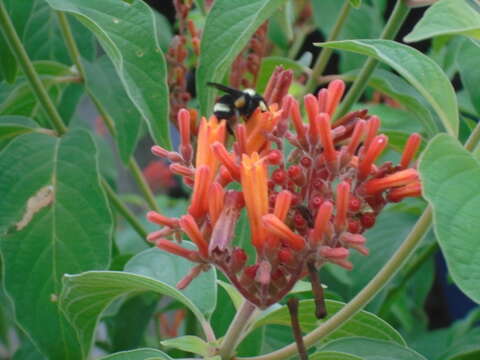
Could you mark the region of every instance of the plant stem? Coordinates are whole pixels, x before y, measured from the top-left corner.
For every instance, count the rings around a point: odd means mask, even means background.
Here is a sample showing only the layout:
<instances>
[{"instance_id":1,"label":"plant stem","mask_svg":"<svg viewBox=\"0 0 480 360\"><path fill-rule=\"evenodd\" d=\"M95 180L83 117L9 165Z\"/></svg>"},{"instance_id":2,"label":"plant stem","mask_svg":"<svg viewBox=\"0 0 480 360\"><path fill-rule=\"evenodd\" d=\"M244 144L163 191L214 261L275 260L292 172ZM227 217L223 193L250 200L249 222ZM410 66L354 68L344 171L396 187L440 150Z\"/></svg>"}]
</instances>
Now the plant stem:
<instances>
[{"instance_id":1,"label":"plant stem","mask_svg":"<svg viewBox=\"0 0 480 360\"><path fill-rule=\"evenodd\" d=\"M102 179L102 185L106 192L108 197L117 210L126 220L143 240L146 241L147 232L139 222L133 214L125 205L111 187L105 179Z\"/></svg>"},{"instance_id":2,"label":"plant stem","mask_svg":"<svg viewBox=\"0 0 480 360\"><path fill-rule=\"evenodd\" d=\"M308 25L305 25L296 31L296 36L293 42L292 42L288 51L287 57L291 59L294 59L297 55L303 44L307 35L312 31L312 27Z\"/></svg>"},{"instance_id":3,"label":"plant stem","mask_svg":"<svg viewBox=\"0 0 480 360\"><path fill-rule=\"evenodd\" d=\"M319 340L333 331L363 308L393 276L399 269L418 244L430 227L432 216L431 208L429 206L419 219L407 238L381 270L377 274L356 296L339 311L320 326L304 337L304 342L307 347L311 346L318 342ZM242 358L237 358L244 360L275 360L287 358L295 354L296 350L296 344L291 344L283 348L268 354L256 357Z\"/></svg>"},{"instance_id":4,"label":"plant stem","mask_svg":"<svg viewBox=\"0 0 480 360\"><path fill-rule=\"evenodd\" d=\"M354 103L358 100L366 87L368 83L368 80L379 62L370 56L365 63L350 89L342 102L340 107L335 115L335 120L346 114ZM392 39L395 37L409 12L410 8L405 5L404 0L397 0L396 4L388 21L379 39Z\"/></svg>"},{"instance_id":5,"label":"plant stem","mask_svg":"<svg viewBox=\"0 0 480 360\"><path fill-rule=\"evenodd\" d=\"M144 176L137 162L133 156L129 160L128 166L138 186L149 206L152 210L159 211L159 209L153 193Z\"/></svg>"},{"instance_id":6,"label":"plant stem","mask_svg":"<svg viewBox=\"0 0 480 360\"><path fill-rule=\"evenodd\" d=\"M239 340L243 330L244 330L250 318L256 309L256 306L246 300L244 300L231 324L226 333L223 339L221 346L219 350L219 354L222 360L229 360Z\"/></svg>"},{"instance_id":7,"label":"plant stem","mask_svg":"<svg viewBox=\"0 0 480 360\"><path fill-rule=\"evenodd\" d=\"M14 27L8 14L3 1L0 1L0 26L3 30L4 35L7 40L9 45L29 82L41 105L50 119L53 126L60 137L68 130L64 123L54 104L50 98L25 49Z\"/></svg>"},{"instance_id":8,"label":"plant stem","mask_svg":"<svg viewBox=\"0 0 480 360\"><path fill-rule=\"evenodd\" d=\"M62 33L63 37L71 58L76 67L78 72L82 79L85 79L85 71L83 65L81 61L81 56L74 38L67 18L64 12L59 11L55 11L60 25L60 29Z\"/></svg>"},{"instance_id":9,"label":"plant stem","mask_svg":"<svg viewBox=\"0 0 480 360\"><path fill-rule=\"evenodd\" d=\"M305 86L305 94L310 93L314 91L317 84L319 78L325 69L331 56L333 49L327 48L323 48L315 63L307 83ZM349 14L351 8L350 1L346 0L334 25L326 41L331 41L336 40Z\"/></svg>"}]
</instances>

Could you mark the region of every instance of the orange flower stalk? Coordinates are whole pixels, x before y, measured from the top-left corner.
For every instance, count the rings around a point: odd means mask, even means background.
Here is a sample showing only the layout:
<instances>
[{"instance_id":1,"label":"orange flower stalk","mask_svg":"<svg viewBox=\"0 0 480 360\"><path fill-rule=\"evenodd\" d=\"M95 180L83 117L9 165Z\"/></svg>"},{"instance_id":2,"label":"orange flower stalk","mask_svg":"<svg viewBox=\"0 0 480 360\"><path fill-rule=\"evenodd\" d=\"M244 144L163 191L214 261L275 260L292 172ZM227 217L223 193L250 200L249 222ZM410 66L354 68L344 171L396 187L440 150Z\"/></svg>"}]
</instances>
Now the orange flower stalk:
<instances>
[{"instance_id":1,"label":"orange flower stalk","mask_svg":"<svg viewBox=\"0 0 480 360\"><path fill-rule=\"evenodd\" d=\"M181 110L178 115L180 138L179 153L155 147L151 150L156 154L173 162L171 169L184 178L184 182L194 188L187 214L177 219L150 212L146 217L151 221L163 226L161 230L151 233L148 238L159 247L173 254L189 259L197 264L177 286L184 287L202 271L213 265L221 270L245 298L263 309L283 298L307 272L307 264L313 264L318 269L328 262L351 270L353 266L348 259L351 249L368 256L367 240L363 234L365 230L374 226L378 215L387 203L399 201L408 196L421 196L421 187L417 171L411 164L421 141L419 134L413 134L407 143L399 165L374 165L388 144L388 136L379 134L380 118L368 115L367 110L358 110L344 116L332 125L330 119L335 112L345 89L345 84L339 79L317 93L305 96L305 115L301 113L299 103L286 93L292 78L292 72L276 69L267 87L265 98L268 105L267 112L256 109L249 118L232 125L233 134L227 134L225 121L212 117L201 120L198 130L194 131L190 120L192 111ZM237 246L236 227L242 211L248 216L252 244L256 250L256 259L248 259L245 250ZM180 239L184 233L197 245L197 250L184 249L182 245L166 238ZM287 140L293 148L288 154L285 150ZM190 145L195 155L191 156Z\"/></svg>"}]
</instances>

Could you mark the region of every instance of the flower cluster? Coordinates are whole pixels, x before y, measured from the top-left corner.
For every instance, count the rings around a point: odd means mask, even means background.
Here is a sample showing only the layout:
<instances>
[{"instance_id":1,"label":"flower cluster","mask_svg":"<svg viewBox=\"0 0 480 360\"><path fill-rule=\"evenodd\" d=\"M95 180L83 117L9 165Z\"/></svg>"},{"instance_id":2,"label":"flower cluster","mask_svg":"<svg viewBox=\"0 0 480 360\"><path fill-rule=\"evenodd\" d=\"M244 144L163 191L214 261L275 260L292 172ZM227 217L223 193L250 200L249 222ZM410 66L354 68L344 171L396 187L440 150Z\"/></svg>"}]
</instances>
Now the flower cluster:
<instances>
[{"instance_id":1,"label":"flower cluster","mask_svg":"<svg viewBox=\"0 0 480 360\"><path fill-rule=\"evenodd\" d=\"M366 110L354 111L332 123L332 117L344 93L345 85L340 79L334 81L315 95L309 94L304 97L305 123L298 102L286 92L292 78L292 72L276 69L264 94L270 110L263 112L257 109L250 118L235 125L233 139L228 139L225 121L211 116L208 120L202 117L197 131L193 132L195 120L185 108L177 113L181 140L178 152L170 152L158 146L151 148L154 154L171 160L170 170L184 177L184 182L194 188L187 214L178 218L172 218L150 211L147 216L150 221L163 226L160 230L150 234L148 239L161 249L188 259L198 264L177 286L183 288L198 274L212 265L222 270L236 288L251 302L262 308L266 307L278 301L289 292L296 282L307 274L309 265L318 268L329 262L351 270L352 266L348 259L350 248L368 256L365 237L361 233L373 226L378 215L388 202L397 202L408 196L420 196L421 188L417 171L410 166L421 141L419 134L410 135L399 165L388 162L381 165L374 164L388 144L387 136L377 133L380 126L379 117L368 115ZM251 241L256 251L256 259L248 259L245 250L235 246L235 229L241 213L245 209L248 215L251 233ZM183 233L196 244L197 250L187 249L180 244ZM194 152L193 139L197 142Z\"/></svg>"}]
</instances>

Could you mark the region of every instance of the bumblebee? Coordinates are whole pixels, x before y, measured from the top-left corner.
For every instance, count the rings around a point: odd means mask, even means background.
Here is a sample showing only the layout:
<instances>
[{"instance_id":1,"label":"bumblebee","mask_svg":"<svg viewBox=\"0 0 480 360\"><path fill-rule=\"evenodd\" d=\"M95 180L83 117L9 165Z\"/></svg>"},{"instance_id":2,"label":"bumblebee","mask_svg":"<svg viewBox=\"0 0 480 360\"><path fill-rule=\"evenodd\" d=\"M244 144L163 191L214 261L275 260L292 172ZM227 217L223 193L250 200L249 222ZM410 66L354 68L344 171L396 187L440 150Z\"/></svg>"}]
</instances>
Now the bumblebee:
<instances>
[{"instance_id":1,"label":"bumblebee","mask_svg":"<svg viewBox=\"0 0 480 360\"><path fill-rule=\"evenodd\" d=\"M208 82L207 85L213 87L226 93L226 94L220 97L213 109L214 115L219 119L226 119L227 121L229 133L233 133L231 125L235 124L237 116L241 116L246 119L252 115L254 111L258 108L262 111L267 111L268 107L263 97L251 89L238 90L218 83Z\"/></svg>"}]
</instances>

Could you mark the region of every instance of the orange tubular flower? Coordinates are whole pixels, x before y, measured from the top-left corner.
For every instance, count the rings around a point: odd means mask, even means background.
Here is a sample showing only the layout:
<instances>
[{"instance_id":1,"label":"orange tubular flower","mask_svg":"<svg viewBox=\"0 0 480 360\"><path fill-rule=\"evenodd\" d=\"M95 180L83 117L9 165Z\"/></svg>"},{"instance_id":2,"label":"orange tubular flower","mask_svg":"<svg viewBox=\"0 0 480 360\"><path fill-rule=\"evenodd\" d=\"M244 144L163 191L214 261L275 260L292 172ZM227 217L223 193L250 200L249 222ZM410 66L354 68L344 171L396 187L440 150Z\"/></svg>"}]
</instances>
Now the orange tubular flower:
<instances>
[{"instance_id":1,"label":"orange tubular flower","mask_svg":"<svg viewBox=\"0 0 480 360\"><path fill-rule=\"evenodd\" d=\"M295 233L283 222L279 218L272 214L267 214L262 217L262 221L268 231L274 235L278 236L287 242L288 246L294 250L298 251L303 249L305 246L305 242L302 236Z\"/></svg>"},{"instance_id":2,"label":"orange tubular flower","mask_svg":"<svg viewBox=\"0 0 480 360\"><path fill-rule=\"evenodd\" d=\"M375 179L368 181L365 185L365 192L369 195L378 193L385 190L389 188L397 187L407 185L413 182L418 182L418 172L414 169L406 169L379 179Z\"/></svg>"},{"instance_id":3,"label":"orange tubular flower","mask_svg":"<svg viewBox=\"0 0 480 360\"><path fill-rule=\"evenodd\" d=\"M204 257L208 257L208 243L206 242L195 221L191 215L185 215L181 217L179 222L182 229L197 246L200 254Z\"/></svg>"},{"instance_id":4,"label":"orange tubular flower","mask_svg":"<svg viewBox=\"0 0 480 360\"><path fill-rule=\"evenodd\" d=\"M208 211L208 203L205 199L205 195L213 181L220 164L211 147L213 143L218 142L223 144L225 142L226 130L226 124L224 120L220 122L213 115L208 121L204 118L202 118L199 129L198 134L196 162L197 171L195 172L193 197L189 211L194 217L200 218Z\"/></svg>"},{"instance_id":5,"label":"orange tubular flower","mask_svg":"<svg viewBox=\"0 0 480 360\"><path fill-rule=\"evenodd\" d=\"M264 162L255 151L251 156L244 154L242 159L241 168L241 180L246 208L248 213L252 236L252 244L258 249L263 249L266 237L266 233L263 225L261 221L263 215L267 215L269 204L268 199L267 170Z\"/></svg>"},{"instance_id":6,"label":"orange tubular flower","mask_svg":"<svg viewBox=\"0 0 480 360\"><path fill-rule=\"evenodd\" d=\"M255 152L260 152L268 142L268 140L265 135L271 132L275 127L280 119L282 112L275 103L270 106L270 111L262 112L258 110L254 112L252 116L248 120L246 124L247 134L246 150L249 155Z\"/></svg>"}]
</instances>

